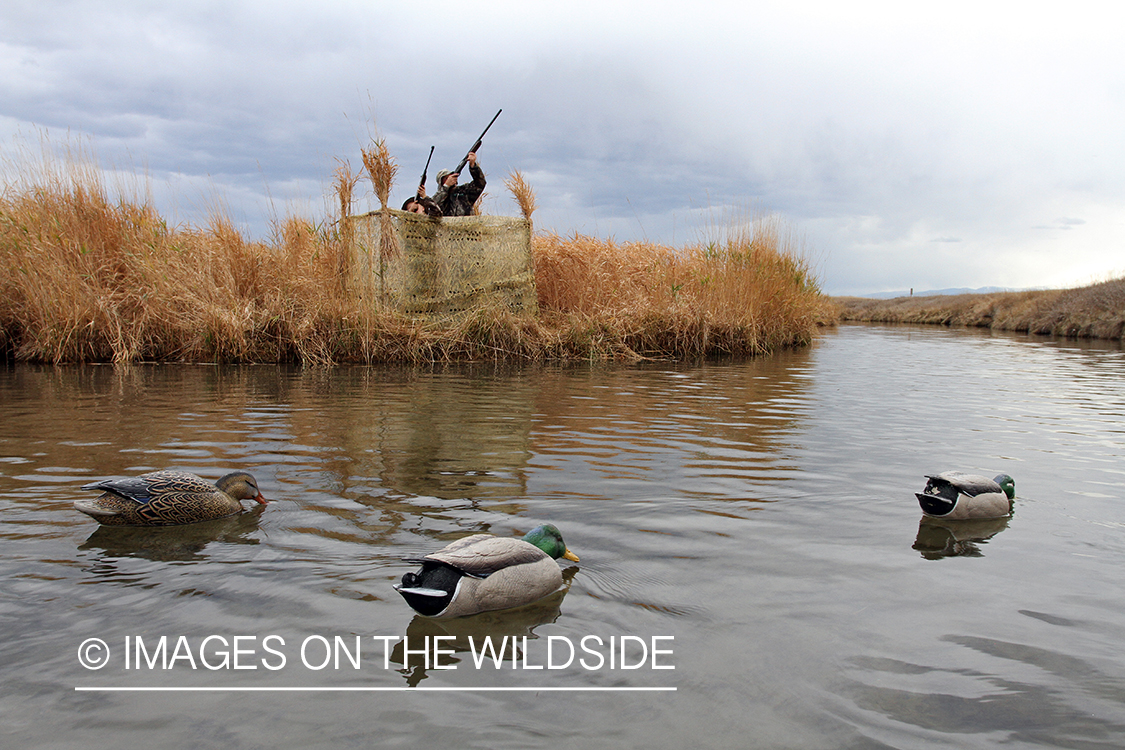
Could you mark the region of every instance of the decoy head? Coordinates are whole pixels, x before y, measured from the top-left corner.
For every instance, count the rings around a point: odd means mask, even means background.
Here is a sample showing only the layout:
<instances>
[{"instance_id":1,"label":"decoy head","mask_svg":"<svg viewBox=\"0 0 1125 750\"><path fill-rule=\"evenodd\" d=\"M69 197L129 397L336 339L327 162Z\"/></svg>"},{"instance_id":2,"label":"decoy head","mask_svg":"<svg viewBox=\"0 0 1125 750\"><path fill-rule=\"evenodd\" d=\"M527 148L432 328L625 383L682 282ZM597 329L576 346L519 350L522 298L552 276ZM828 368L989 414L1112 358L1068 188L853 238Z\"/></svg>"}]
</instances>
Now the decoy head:
<instances>
[{"instance_id":1,"label":"decoy head","mask_svg":"<svg viewBox=\"0 0 1125 750\"><path fill-rule=\"evenodd\" d=\"M262 495L253 476L246 472L233 472L222 476L216 483L216 487L237 500L252 499L264 506L268 502Z\"/></svg>"},{"instance_id":2,"label":"decoy head","mask_svg":"<svg viewBox=\"0 0 1125 750\"><path fill-rule=\"evenodd\" d=\"M566 547L560 532L554 525L546 524L534 528L523 537L524 540L539 548L554 559L562 558L576 562L580 559Z\"/></svg>"},{"instance_id":3,"label":"decoy head","mask_svg":"<svg viewBox=\"0 0 1125 750\"><path fill-rule=\"evenodd\" d=\"M1010 500L1015 498L1015 486L1014 479L1010 476L1006 474L1002 474L995 477L994 481L1001 486L1007 496Z\"/></svg>"}]
</instances>

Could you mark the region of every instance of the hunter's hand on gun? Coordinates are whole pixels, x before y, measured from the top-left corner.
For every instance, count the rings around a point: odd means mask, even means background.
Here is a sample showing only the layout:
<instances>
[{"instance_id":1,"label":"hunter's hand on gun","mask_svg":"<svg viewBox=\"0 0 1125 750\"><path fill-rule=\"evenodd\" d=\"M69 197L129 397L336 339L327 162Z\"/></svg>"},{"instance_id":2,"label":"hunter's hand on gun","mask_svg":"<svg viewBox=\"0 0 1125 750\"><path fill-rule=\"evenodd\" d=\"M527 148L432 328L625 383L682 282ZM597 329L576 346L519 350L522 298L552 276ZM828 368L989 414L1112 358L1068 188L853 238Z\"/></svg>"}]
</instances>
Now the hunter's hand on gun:
<instances>
[{"instance_id":1,"label":"hunter's hand on gun","mask_svg":"<svg viewBox=\"0 0 1125 750\"><path fill-rule=\"evenodd\" d=\"M477 160L476 152L469 152L466 156L464 161L462 164L462 170L465 163L475 167ZM454 185L460 177L460 171L449 174L446 178L446 182L452 177Z\"/></svg>"}]
</instances>

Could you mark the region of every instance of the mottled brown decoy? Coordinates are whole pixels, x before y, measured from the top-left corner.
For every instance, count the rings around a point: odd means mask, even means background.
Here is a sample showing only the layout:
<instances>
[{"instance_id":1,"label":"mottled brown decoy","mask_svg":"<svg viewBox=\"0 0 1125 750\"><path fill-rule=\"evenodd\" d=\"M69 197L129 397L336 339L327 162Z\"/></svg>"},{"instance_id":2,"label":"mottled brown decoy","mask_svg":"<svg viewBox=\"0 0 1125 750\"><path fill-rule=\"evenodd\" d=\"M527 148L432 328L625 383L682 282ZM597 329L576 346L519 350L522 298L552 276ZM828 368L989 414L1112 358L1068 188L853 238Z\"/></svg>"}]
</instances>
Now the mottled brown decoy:
<instances>
[{"instance_id":1,"label":"mottled brown decoy","mask_svg":"<svg viewBox=\"0 0 1125 750\"><path fill-rule=\"evenodd\" d=\"M252 499L263 505L267 502L260 492L253 476L245 472L228 473L213 484L191 473L164 469L135 477L103 480L85 485L81 489L104 491L96 499L75 501L74 508L89 515L103 525L128 526L164 526L188 524L225 517L243 512L242 499Z\"/></svg>"}]
</instances>

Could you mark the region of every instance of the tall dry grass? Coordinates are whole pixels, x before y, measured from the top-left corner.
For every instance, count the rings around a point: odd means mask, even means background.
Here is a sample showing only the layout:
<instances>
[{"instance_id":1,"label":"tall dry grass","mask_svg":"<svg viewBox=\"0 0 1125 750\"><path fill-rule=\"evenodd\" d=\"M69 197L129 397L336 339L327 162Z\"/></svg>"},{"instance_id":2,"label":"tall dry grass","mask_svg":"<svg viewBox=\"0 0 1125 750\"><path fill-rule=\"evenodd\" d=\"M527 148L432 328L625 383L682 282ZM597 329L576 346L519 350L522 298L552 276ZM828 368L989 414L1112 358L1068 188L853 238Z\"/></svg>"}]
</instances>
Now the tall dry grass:
<instances>
[{"instance_id":1,"label":"tall dry grass","mask_svg":"<svg viewBox=\"0 0 1125 750\"><path fill-rule=\"evenodd\" d=\"M355 189L361 177L358 173L353 172L350 163L344 159L340 164L335 173L335 180L333 186L337 199L338 212L334 223L338 234L332 248L335 252L335 262L337 269L337 278L341 292L347 271L347 259L346 248L350 246L353 239L354 227L349 220L354 197Z\"/></svg>"},{"instance_id":2,"label":"tall dry grass","mask_svg":"<svg viewBox=\"0 0 1125 750\"><path fill-rule=\"evenodd\" d=\"M128 362L141 360L322 361L331 359L333 346L327 338L341 315L339 296L325 290L338 289L340 237L332 231L295 217L280 223L270 244L246 240L221 209L214 208L207 227L170 226L144 197L111 190L96 164L72 153L58 162L45 159L36 171L26 169L6 180L0 198L0 350L18 359L57 362L96 361Z\"/></svg>"},{"instance_id":3,"label":"tall dry grass","mask_svg":"<svg viewBox=\"0 0 1125 750\"><path fill-rule=\"evenodd\" d=\"M777 220L762 220L739 236L683 248L581 237L535 236L532 248L542 314L525 317L498 310L479 310L449 321L421 321L365 307L346 291L347 221L357 177L346 164L337 171L335 189L340 216L317 223L297 217L279 220L268 241L248 241L219 208L202 227L168 225L142 193L107 189L103 173L92 161L72 155L55 164L46 160L7 178L0 194L0 354L20 360L54 362L198 361L331 363L393 361L422 362L467 359L694 357L715 354L755 354L807 342L824 314L824 299L806 262L779 237ZM364 160L383 203L389 190L394 164L379 144ZM534 195L524 181L522 208L534 211Z\"/></svg>"},{"instance_id":4,"label":"tall dry grass","mask_svg":"<svg viewBox=\"0 0 1125 750\"><path fill-rule=\"evenodd\" d=\"M748 229L722 240L705 242L680 249L644 242L619 243L588 237L537 236L533 242L536 279L541 308L567 317L572 334L588 338L592 347L624 348L644 356L678 352L692 357L716 354L757 354L810 342L817 326L831 317L805 256L779 241L780 222L775 218L760 218Z\"/></svg>"}]
</instances>

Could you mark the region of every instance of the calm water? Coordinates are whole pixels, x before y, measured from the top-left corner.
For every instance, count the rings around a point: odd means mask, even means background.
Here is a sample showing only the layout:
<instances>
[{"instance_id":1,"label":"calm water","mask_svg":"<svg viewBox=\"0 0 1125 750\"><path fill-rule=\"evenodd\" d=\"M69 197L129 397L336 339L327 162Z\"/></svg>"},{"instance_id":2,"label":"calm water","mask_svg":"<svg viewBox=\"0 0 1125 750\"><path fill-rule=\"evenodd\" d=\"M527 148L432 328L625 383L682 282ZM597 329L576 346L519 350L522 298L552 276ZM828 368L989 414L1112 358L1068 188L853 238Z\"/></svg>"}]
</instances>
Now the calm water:
<instances>
[{"instance_id":1,"label":"calm water","mask_svg":"<svg viewBox=\"0 0 1125 750\"><path fill-rule=\"evenodd\" d=\"M936 329L847 326L827 333L809 350L748 362L621 367L298 370L272 367L10 367L0 370L0 670L0 744L7 747L311 748L320 746L885 748L1119 748L1125 745L1125 615L1121 573L1125 563L1125 354L1120 347ZM582 562L565 566L569 590L532 608L438 624L415 618L391 587L414 555L471 532L515 534L554 521ZM253 470L271 503L260 512L175 530L104 530L71 507L85 481L176 466L213 478L234 467ZM925 473L952 468L1016 477L1018 500L1011 520L958 528L923 524L914 498ZM472 649L486 637L520 637L501 668L476 662ZM81 666L78 647L91 637L105 641L110 659L97 671ZM217 688L190 692L75 690L124 687ZM425 637L437 635L445 652L426 664ZM318 691L231 691L257 687L323 689ZM349 650L323 665L337 641ZM156 646L166 637L165 670Z\"/></svg>"}]
</instances>

